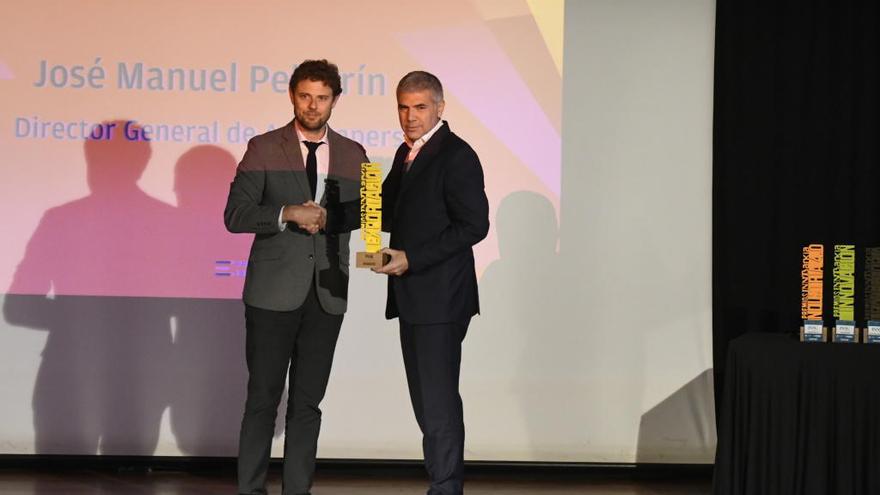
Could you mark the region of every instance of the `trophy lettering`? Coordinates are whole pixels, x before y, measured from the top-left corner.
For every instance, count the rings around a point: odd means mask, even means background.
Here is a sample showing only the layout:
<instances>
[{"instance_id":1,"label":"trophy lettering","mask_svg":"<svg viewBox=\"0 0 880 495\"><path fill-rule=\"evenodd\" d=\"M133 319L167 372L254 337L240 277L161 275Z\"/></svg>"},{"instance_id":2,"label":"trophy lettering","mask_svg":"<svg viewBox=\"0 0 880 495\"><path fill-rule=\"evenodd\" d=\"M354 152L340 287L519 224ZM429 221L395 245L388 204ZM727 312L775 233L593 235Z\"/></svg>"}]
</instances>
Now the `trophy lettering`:
<instances>
[{"instance_id":1,"label":"trophy lettering","mask_svg":"<svg viewBox=\"0 0 880 495\"><path fill-rule=\"evenodd\" d=\"M872 247L866 249L865 257L864 280L864 287L865 301L864 308L866 324L866 328L863 329L862 342L872 344L880 343L880 247Z\"/></svg>"},{"instance_id":2,"label":"trophy lettering","mask_svg":"<svg viewBox=\"0 0 880 495\"><path fill-rule=\"evenodd\" d=\"M801 308L803 324L800 329L800 340L804 342L827 342L827 330L824 326L823 315L823 284L824 248L823 244L810 244L802 249L802 300Z\"/></svg>"},{"instance_id":3,"label":"trophy lettering","mask_svg":"<svg viewBox=\"0 0 880 495\"><path fill-rule=\"evenodd\" d=\"M356 267L361 268L378 268L384 266L388 261L389 257L379 252L381 248L382 203L381 198L382 182L381 163L362 163L361 168L361 237L364 241L366 251L356 253Z\"/></svg>"},{"instance_id":4,"label":"trophy lettering","mask_svg":"<svg viewBox=\"0 0 880 495\"><path fill-rule=\"evenodd\" d=\"M836 320L832 332L833 343L853 343L859 341L854 319L855 279L855 245L834 245L833 291L833 313Z\"/></svg>"}]
</instances>

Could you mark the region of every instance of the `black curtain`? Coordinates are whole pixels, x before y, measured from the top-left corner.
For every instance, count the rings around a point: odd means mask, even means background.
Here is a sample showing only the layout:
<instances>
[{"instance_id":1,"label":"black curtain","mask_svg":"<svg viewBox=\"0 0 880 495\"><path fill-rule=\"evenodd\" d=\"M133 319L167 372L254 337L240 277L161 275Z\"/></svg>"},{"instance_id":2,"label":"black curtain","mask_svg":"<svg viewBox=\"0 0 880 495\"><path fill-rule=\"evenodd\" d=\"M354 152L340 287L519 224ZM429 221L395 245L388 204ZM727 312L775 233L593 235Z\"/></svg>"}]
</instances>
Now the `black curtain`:
<instances>
[{"instance_id":1,"label":"black curtain","mask_svg":"<svg viewBox=\"0 0 880 495\"><path fill-rule=\"evenodd\" d=\"M832 321L832 288L833 244L857 245L857 319L862 320L861 273L865 246L880 246L880 168L878 161L878 67L880 63L878 1L816 0L718 0L716 14L716 34L713 181L713 325L716 398L721 396L728 341L746 332L796 332L800 324L801 247L810 243L825 243L825 320Z\"/></svg>"}]
</instances>

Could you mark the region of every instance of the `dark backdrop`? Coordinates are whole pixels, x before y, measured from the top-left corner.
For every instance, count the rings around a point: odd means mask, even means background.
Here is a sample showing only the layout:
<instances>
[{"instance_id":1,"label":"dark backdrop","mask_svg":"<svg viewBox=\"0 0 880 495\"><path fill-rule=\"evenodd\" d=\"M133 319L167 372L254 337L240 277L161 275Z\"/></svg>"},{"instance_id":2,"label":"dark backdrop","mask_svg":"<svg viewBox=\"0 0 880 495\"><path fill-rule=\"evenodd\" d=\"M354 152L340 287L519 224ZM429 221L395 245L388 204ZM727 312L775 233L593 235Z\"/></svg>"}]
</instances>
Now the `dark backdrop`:
<instances>
[{"instance_id":1,"label":"dark backdrop","mask_svg":"<svg viewBox=\"0 0 880 495\"><path fill-rule=\"evenodd\" d=\"M857 245L857 295L861 292L864 247L880 245L880 169L878 159L878 2L837 0L719 0L717 4L713 171L713 324L716 399L721 398L728 341L746 332L796 332L800 321L800 288L801 246L810 243L825 243L825 319L831 321L833 244ZM857 296L856 316L861 321L863 301Z\"/></svg>"}]
</instances>

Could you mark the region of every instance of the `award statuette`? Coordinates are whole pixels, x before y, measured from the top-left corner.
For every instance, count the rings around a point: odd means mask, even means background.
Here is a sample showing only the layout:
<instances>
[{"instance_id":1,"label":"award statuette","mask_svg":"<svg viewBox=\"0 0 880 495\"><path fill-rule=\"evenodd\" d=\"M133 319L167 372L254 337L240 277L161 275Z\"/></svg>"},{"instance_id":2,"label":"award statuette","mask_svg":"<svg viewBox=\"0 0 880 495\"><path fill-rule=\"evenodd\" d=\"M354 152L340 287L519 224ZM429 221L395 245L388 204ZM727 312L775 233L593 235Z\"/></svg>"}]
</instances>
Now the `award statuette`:
<instances>
[{"instance_id":1,"label":"award statuette","mask_svg":"<svg viewBox=\"0 0 880 495\"><path fill-rule=\"evenodd\" d=\"M361 238L365 243L366 252L357 252L356 257L356 267L361 268L378 268L387 263L388 256L379 252L381 248L381 226L382 222L381 203L382 176L380 163L362 163L361 168Z\"/></svg>"},{"instance_id":2,"label":"award statuette","mask_svg":"<svg viewBox=\"0 0 880 495\"><path fill-rule=\"evenodd\" d=\"M864 275L865 312L866 328L863 329L862 342L871 344L880 343L880 247L866 248Z\"/></svg>"},{"instance_id":3,"label":"award statuette","mask_svg":"<svg viewBox=\"0 0 880 495\"><path fill-rule=\"evenodd\" d=\"M855 280L855 245L834 245L833 291L833 313L836 320L832 333L833 342L842 343L851 343L858 342L858 334L855 326L854 315Z\"/></svg>"},{"instance_id":4,"label":"award statuette","mask_svg":"<svg viewBox=\"0 0 880 495\"><path fill-rule=\"evenodd\" d=\"M802 313L803 325L800 329L800 339L804 342L825 342L827 338L827 331L824 326L822 310L823 292L824 245L819 244L812 244L803 248L802 281Z\"/></svg>"}]
</instances>

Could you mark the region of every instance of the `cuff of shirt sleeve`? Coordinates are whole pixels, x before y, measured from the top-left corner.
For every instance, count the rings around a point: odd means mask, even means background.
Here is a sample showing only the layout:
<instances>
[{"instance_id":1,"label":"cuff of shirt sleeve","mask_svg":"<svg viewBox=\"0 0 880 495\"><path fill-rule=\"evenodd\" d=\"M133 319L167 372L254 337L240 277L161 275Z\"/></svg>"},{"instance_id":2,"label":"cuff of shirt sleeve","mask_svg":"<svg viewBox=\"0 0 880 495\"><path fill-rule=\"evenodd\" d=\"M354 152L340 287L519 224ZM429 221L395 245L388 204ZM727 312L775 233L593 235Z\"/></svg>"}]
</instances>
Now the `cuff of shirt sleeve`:
<instances>
[{"instance_id":1,"label":"cuff of shirt sleeve","mask_svg":"<svg viewBox=\"0 0 880 495\"><path fill-rule=\"evenodd\" d=\"M280 210L278 218L278 222L279 230L282 231L286 230L287 225L285 224L287 223L282 221L283 216L284 206L282 206L281 210Z\"/></svg>"}]
</instances>

